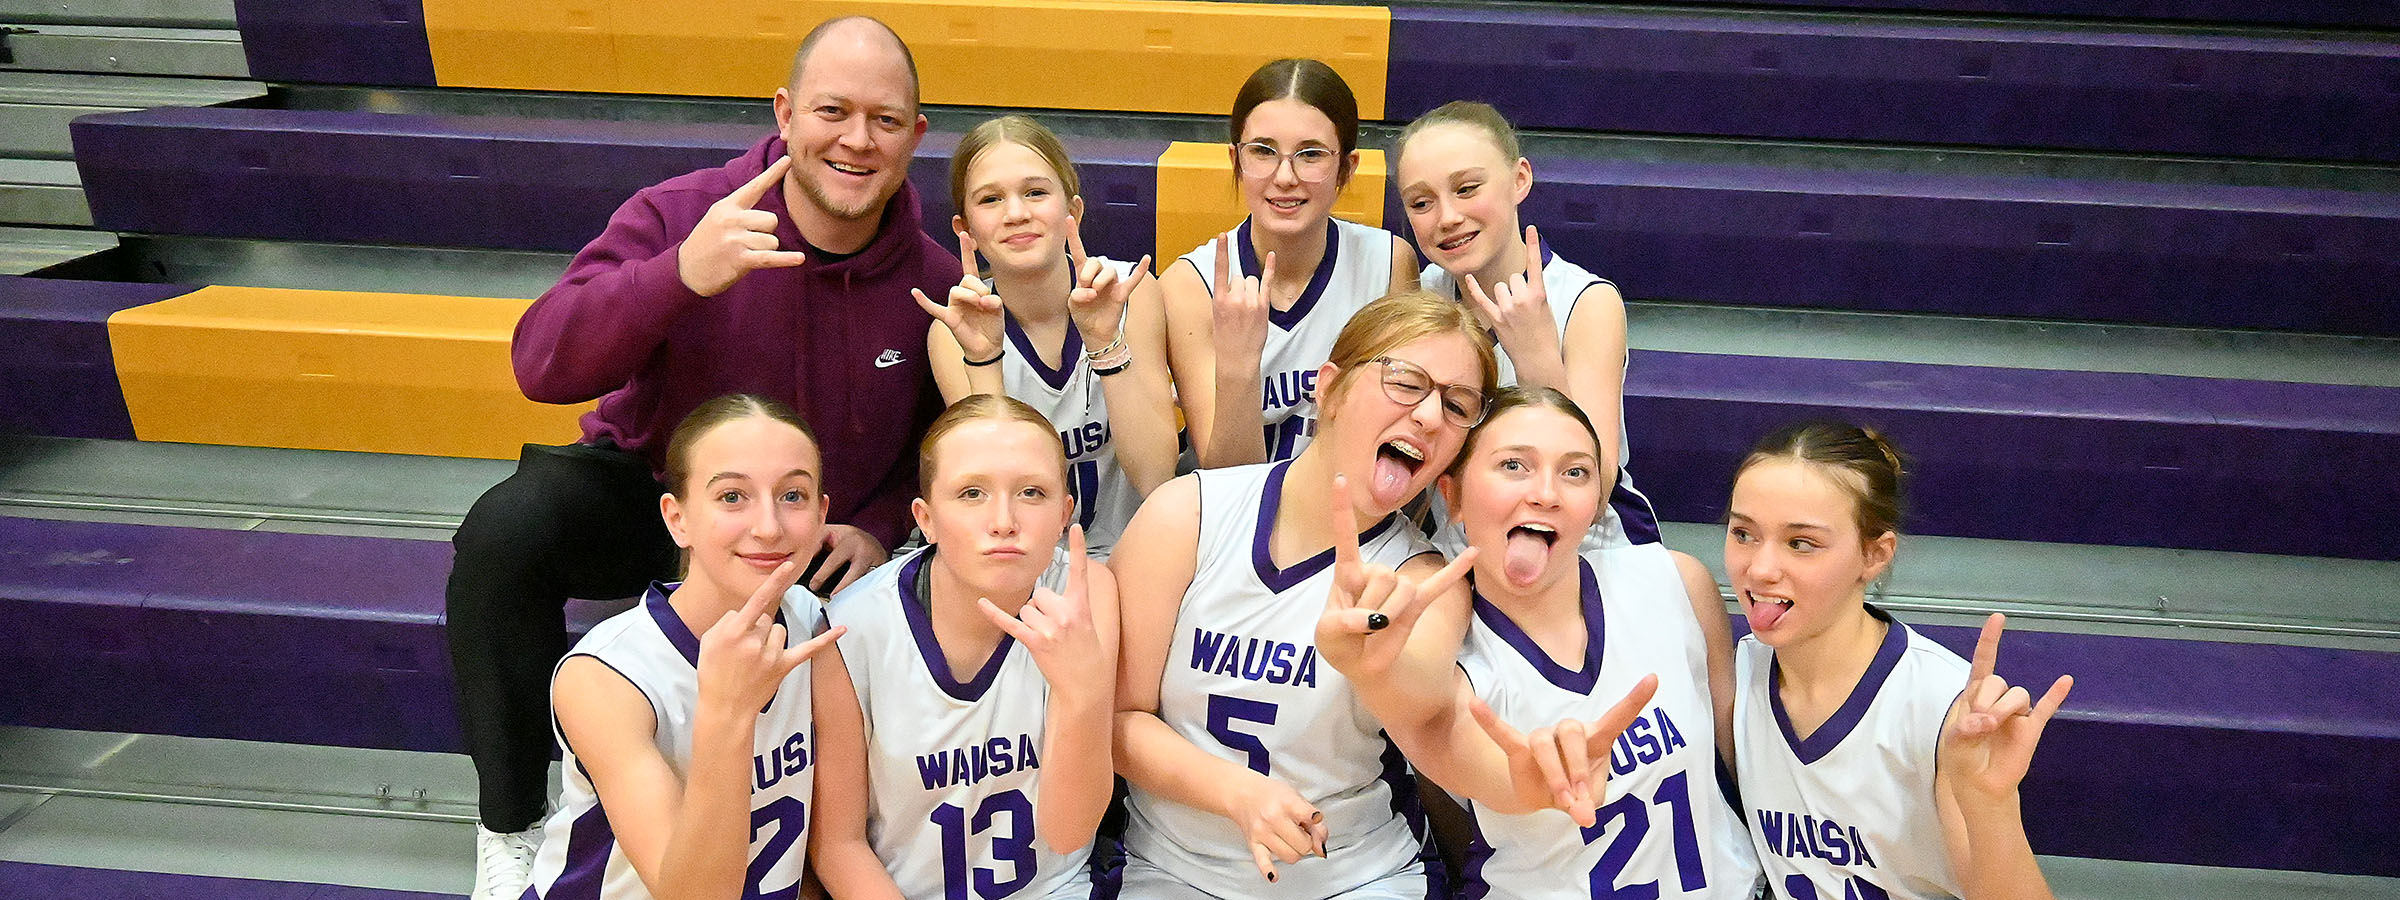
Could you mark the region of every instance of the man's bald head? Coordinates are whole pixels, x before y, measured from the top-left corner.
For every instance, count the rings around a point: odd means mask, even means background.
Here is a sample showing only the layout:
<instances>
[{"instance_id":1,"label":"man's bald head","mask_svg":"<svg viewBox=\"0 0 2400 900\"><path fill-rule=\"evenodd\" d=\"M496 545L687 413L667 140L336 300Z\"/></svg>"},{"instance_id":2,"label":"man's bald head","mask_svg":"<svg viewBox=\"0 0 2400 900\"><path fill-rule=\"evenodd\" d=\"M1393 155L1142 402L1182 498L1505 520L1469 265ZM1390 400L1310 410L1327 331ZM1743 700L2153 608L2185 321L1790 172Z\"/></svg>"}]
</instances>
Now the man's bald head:
<instances>
[{"instance_id":1,"label":"man's bald head","mask_svg":"<svg viewBox=\"0 0 2400 900\"><path fill-rule=\"evenodd\" d=\"M883 22L868 16L847 16L827 20L817 26L803 39L793 59L787 85L795 94L799 93L800 83L813 52L824 42L848 42L894 52L906 74L906 95L912 115L920 104L920 94L918 73L911 52L899 35Z\"/></svg>"}]
</instances>

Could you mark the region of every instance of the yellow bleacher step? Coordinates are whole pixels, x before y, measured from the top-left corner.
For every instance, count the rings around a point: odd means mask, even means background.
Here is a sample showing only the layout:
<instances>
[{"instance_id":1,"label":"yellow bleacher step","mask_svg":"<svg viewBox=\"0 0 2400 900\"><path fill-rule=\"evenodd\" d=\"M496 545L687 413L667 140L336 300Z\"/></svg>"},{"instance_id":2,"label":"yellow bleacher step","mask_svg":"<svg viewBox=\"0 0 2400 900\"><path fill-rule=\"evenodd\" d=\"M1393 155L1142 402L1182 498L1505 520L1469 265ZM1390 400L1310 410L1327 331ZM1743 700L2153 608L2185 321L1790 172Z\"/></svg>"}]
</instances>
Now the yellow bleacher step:
<instances>
[{"instance_id":1,"label":"yellow bleacher step","mask_svg":"<svg viewBox=\"0 0 2400 900\"><path fill-rule=\"evenodd\" d=\"M1173 142L1157 161L1156 268L1162 274L1178 257L1240 222L1247 214L1236 185L1227 145L1219 143ZM1335 201L1334 216L1354 222L1379 227L1383 225L1386 160L1382 150L1360 150L1360 161L1354 176Z\"/></svg>"},{"instance_id":2,"label":"yellow bleacher step","mask_svg":"<svg viewBox=\"0 0 2400 900\"><path fill-rule=\"evenodd\" d=\"M527 401L516 385L507 350L514 325L531 301L516 299L211 286L181 296L115 313L107 322L114 361L137 438L141 440L512 459L523 443L566 443L578 437L577 417L594 405L558 406Z\"/></svg>"},{"instance_id":3,"label":"yellow bleacher step","mask_svg":"<svg viewBox=\"0 0 2400 900\"><path fill-rule=\"evenodd\" d=\"M875 16L893 27L909 45L920 69L924 103L955 105L1225 114L1239 85L1261 64L1284 57L1310 57L1329 63L1351 85L1364 120L1380 120L1384 114L1391 14L1386 7L1156 0L1038 0L1000 5L962 0L884 0L880 2L669 0L422 0L436 82L441 86L764 98L785 83L792 53L808 30L829 17L858 14Z\"/></svg>"}]
</instances>

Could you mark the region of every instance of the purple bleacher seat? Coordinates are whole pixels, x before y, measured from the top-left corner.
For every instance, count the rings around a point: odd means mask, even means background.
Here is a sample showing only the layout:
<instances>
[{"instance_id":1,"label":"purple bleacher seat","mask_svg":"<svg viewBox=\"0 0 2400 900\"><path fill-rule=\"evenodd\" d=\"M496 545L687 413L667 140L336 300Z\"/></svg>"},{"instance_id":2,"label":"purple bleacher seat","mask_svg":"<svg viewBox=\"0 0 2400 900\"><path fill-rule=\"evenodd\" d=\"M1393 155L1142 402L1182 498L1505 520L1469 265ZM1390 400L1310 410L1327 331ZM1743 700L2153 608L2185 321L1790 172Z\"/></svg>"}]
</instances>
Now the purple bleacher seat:
<instances>
[{"instance_id":1,"label":"purple bleacher seat","mask_svg":"<svg viewBox=\"0 0 2400 900\"><path fill-rule=\"evenodd\" d=\"M83 438L133 439L131 418L118 383L106 325L109 316L122 310L190 292L191 286L54 280L0 275L0 345L11 349L0 357L0 432Z\"/></svg>"},{"instance_id":2,"label":"purple bleacher seat","mask_svg":"<svg viewBox=\"0 0 2400 900\"><path fill-rule=\"evenodd\" d=\"M7 861L0 861L0 897L106 900L454 900L456 895L348 886L118 870Z\"/></svg>"},{"instance_id":3,"label":"purple bleacher seat","mask_svg":"<svg viewBox=\"0 0 2400 900\"><path fill-rule=\"evenodd\" d=\"M265 81L349 84L388 87L432 87L437 85L420 0L235 0L234 7L251 78Z\"/></svg>"},{"instance_id":4,"label":"purple bleacher seat","mask_svg":"<svg viewBox=\"0 0 2400 900\"><path fill-rule=\"evenodd\" d=\"M2400 161L2400 46L2388 42L1947 24L1861 22L1853 18L1747 18L1592 9L1402 6L1393 8L1387 118L1404 121L1453 98L1485 99L1522 127L1831 140L1956 144L2362 161Z\"/></svg>"},{"instance_id":5,"label":"purple bleacher seat","mask_svg":"<svg viewBox=\"0 0 2400 900\"><path fill-rule=\"evenodd\" d=\"M2400 336L2400 198L2400 194L2294 188L1927 174L1657 162L1535 159L1536 186L1520 212L1564 255L1619 283L1631 297L1680 301ZM1396 199L1387 200L1387 221L1406 222Z\"/></svg>"},{"instance_id":6,"label":"purple bleacher seat","mask_svg":"<svg viewBox=\"0 0 2400 900\"><path fill-rule=\"evenodd\" d=\"M1625 388L1632 469L1664 520L1695 522L1720 520L1734 468L1752 441L1776 427L1811 418L1841 418L1878 426L1917 459L1905 532L1982 538L2400 560L2400 544L2385 538L2384 510L2368 498L2400 496L2400 471L2388 463L2400 456L2400 388L2280 383L2134 374L1634 351Z\"/></svg>"},{"instance_id":7,"label":"purple bleacher seat","mask_svg":"<svg viewBox=\"0 0 2400 900\"><path fill-rule=\"evenodd\" d=\"M442 590L451 548L440 542L0 518L0 656L34 679L36 690L0 692L0 720L12 724L420 750L454 750L458 744L442 622Z\"/></svg>"},{"instance_id":8,"label":"purple bleacher seat","mask_svg":"<svg viewBox=\"0 0 2400 900\"><path fill-rule=\"evenodd\" d=\"M528 119L263 109L185 108L85 116L72 125L78 165L97 227L127 232L572 252L597 235L613 212L637 190L676 175L725 163L766 133L750 125ZM1095 253L1135 260L1154 243L1155 162L1166 141L1072 140L1087 203L1086 237ZM926 231L946 246L955 246L948 189L949 156L957 135L927 134L909 174L923 201Z\"/></svg>"},{"instance_id":9,"label":"purple bleacher seat","mask_svg":"<svg viewBox=\"0 0 2400 900\"><path fill-rule=\"evenodd\" d=\"M2345 28L2400 28L2400 10L2384 0L2312 0L2304 3L2287 0L1684 0L1703 4L1755 6L1763 4L1818 9L1882 10L1898 12L1950 12L2192 22L2327 26Z\"/></svg>"},{"instance_id":10,"label":"purple bleacher seat","mask_svg":"<svg viewBox=\"0 0 2400 900\"><path fill-rule=\"evenodd\" d=\"M598 233L610 214L639 188L703 167L721 165L759 137L757 128L739 125L508 119L285 110L171 108L86 117L73 124L79 168L97 227L132 232L573 252Z\"/></svg>"},{"instance_id":11,"label":"purple bleacher seat","mask_svg":"<svg viewBox=\"0 0 2400 900\"><path fill-rule=\"evenodd\" d=\"M0 690L0 724L447 752L460 749L443 623L443 591L452 553L448 542L43 520L0 516L0 666L12 672L9 690ZM570 601L565 613L571 641L628 604L618 601Z\"/></svg>"},{"instance_id":12,"label":"purple bleacher seat","mask_svg":"<svg viewBox=\"0 0 2400 900\"><path fill-rule=\"evenodd\" d=\"M0 665L17 674L0 697L0 723L420 750L456 750L451 687L438 628L448 546L433 542L48 521L0 517ZM2128 859L2400 875L2400 842L2374 798L2394 796L2400 772L2386 764L2400 749L2400 713L2386 701L2400 690L2400 654L2035 632L2019 628L2004 646L2001 673L2040 686L2062 671L2079 677L2074 700L2051 729L2026 789L2028 818L2040 852ZM1926 633L1964 652L1972 648L1971 630L1936 627ZM2142 828L2162 809L2191 815ZM570 615L586 625L599 610L586 608Z\"/></svg>"},{"instance_id":13,"label":"purple bleacher seat","mask_svg":"<svg viewBox=\"0 0 2400 900\"><path fill-rule=\"evenodd\" d=\"M2016 625L2003 638L1997 673L2038 696L2062 673L2077 678L2068 701L2046 732L2022 789L2028 839L2037 853L2196 865L2284 869L2378 876L2400 876L2400 820L2391 817L2386 798L2400 797L2400 769L2388 762L2400 749L2400 720L2388 698L2400 692L2400 653L2034 631ZM1978 634L1974 626L1911 625L1963 657L1971 657ZM1737 637L1749 629L1738 613L1732 620Z\"/></svg>"}]
</instances>

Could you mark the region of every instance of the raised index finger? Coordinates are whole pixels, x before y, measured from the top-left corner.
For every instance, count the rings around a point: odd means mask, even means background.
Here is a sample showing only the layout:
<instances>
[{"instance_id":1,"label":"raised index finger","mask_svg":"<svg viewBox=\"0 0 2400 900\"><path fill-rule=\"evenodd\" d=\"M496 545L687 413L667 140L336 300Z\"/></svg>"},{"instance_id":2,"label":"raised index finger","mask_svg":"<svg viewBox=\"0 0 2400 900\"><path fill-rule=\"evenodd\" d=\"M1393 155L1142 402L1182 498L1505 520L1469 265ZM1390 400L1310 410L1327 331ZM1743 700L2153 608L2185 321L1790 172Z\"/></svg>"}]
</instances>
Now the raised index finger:
<instances>
[{"instance_id":1,"label":"raised index finger","mask_svg":"<svg viewBox=\"0 0 2400 900\"><path fill-rule=\"evenodd\" d=\"M780 182L790 167L792 159L787 155L778 159L759 174L727 195L726 199L746 209L758 203L771 186Z\"/></svg>"},{"instance_id":2,"label":"raised index finger","mask_svg":"<svg viewBox=\"0 0 2400 900\"><path fill-rule=\"evenodd\" d=\"M1524 241L1526 248L1526 276L1529 283L1537 284L1541 283L1543 266L1540 240L1536 226L1526 225L1524 235Z\"/></svg>"},{"instance_id":3,"label":"raised index finger","mask_svg":"<svg viewBox=\"0 0 2400 900\"><path fill-rule=\"evenodd\" d=\"M1064 596L1079 606L1085 601L1088 560L1086 535L1080 523L1069 526L1069 549L1068 580Z\"/></svg>"},{"instance_id":4,"label":"raised index finger","mask_svg":"<svg viewBox=\"0 0 2400 900\"><path fill-rule=\"evenodd\" d=\"M1227 283L1231 277L1230 268L1230 257L1232 249L1228 233L1222 233L1215 238L1214 270L1215 280L1211 286L1213 295L1221 297L1225 295L1228 288Z\"/></svg>"},{"instance_id":5,"label":"raised index finger","mask_svg":"<svg viewBox=\"0 0 2400 900\"><path fill-rule=\"evenodd\" d=\"M801 572L801 566L797 557L787 559L769 574L767 578L748 600L740 613L743 622L754 622L767 615L769 610L779 604L782 597L797 581Z\"/></svg>"},{"instance_id":6,"label":"raised index finger","mask_svg":"<svg viewBox=\"0 0 2400 900\"><path fill-rule=\"evenodd\" d=\"M1069 215L1066 220L1068 235L1068 248L1073 269L1078 272L1082 270L1087 254L1080 230L1080 219Z\"/></svg>"},{"instance_id":7,"label":"raised index finger","mask_svg":"<svg viewBox=\"0 0 2400 900\"><path fill-rule=\"evenodd\" d=\"M1995 672L2000 638L2004 628L2005 616L1995 612L1986 619L1980 634L1972 661L1969 685L1979 684Z\"/></svg>"},{"instance_id":8,"label":"raised index finger","mask_svg":"<svg viewBox=\"0 0 2400 900\"><path fill-rule=\"evenodd\" d=\"M1335 536L1333 546L1336 561L1337 579L1344 587L1354 589L1362 564L1362 555L1358 537L1354 504L1345 474L1338 474L1334 477L1328 511Z\"/></svg>"},{"instance_id":9,"label":"raised index finger","mask_svg":"<svg viewBox=\"0 0 2400 900\"><path fill-rule=\"evenodd\" d=\"M979 278L980 272L975 260L976 242L965 230L956 231L959 247L959 255L962 262L963 275L967 278Z\"/></svg>"}]
</instances>

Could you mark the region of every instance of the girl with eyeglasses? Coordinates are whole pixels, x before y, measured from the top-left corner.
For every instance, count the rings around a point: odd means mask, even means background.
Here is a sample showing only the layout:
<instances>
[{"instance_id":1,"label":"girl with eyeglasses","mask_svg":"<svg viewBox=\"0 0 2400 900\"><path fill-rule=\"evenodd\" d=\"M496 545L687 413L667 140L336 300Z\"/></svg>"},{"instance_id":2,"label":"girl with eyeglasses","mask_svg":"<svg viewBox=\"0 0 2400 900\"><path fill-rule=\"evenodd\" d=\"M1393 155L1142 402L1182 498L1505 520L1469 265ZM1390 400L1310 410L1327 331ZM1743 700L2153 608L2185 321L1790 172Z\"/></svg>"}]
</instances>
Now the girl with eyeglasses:
<instances>
[{"instance_id":1,"label":"girl with eyeglasses","mask_svg":"<svg viewBox=\"0 0 2400 900\"><path fill-rule=\"evenodd\" d=\"M1500 384L1551 387L1571 397L1607 439L1598 464L1614 485L1590 541L1595 547L1658 542L1657 517L1648 499L1635 489L1627 467L1629 451L1622 418L1622 398L1627 358L1627 326L1623 299L1615 285L1544 247L1535 228L1520 221L1518 207L1533 189L1533 166L1521 155L1515 129L1491 105L1459 100L1434 109L1407 125L1394 144L1394 169L1399 198L1427 264L1419 278L1425 289L1468 305L1495 336L1501 347Z\"/></svg>"},{"instance_id":2,"label":"girl with eyeglasses","mask_svg":"<svg viewBox=\"0 0 2400 900\"><path fill-rule=\"evenodd\" d=\"M1344 322L1374 298L1415 286L1416 259L1404 240L1382 229L1335 219L1332 205L1357 166L1358 105L1350 88L1332 68L1314 59L1283 59L1260 67L1239 90L1230 115L1230 149L1237 185L1250 215L1238 226L1181 257L1160 276L1167 309L1169 358L1198 464L1207 468L1293 458L1308 444L1318 421L1302 403L1314 394L1316 376Z\"/></svg>"},{"instance_id":3,"label":"girl with eyeglasses","mask_svg":"<svg viewBox=\"0 0 2400 900\"><path fill-rule=\"evenodd\" d=\"M1313 642L1338 545L1355 546L1357 559L1426 579L1443 561L1397 513L1446 467L1484 411L1496 366L1489 340L1464 307L1414 290L1376 300L1347 321L1317 373L1322 416L1318 437L1291 460L1195 472L1169 482L1145 500L1110 563L1123 585L1116 747L1117 770L1130 784L1123 897L1425 898L1429 888L1414 781L1347 679L1321 662ZM1465 607L1461 593L1429 614L1456 624Z\"/></svg>"}]
</instances>

